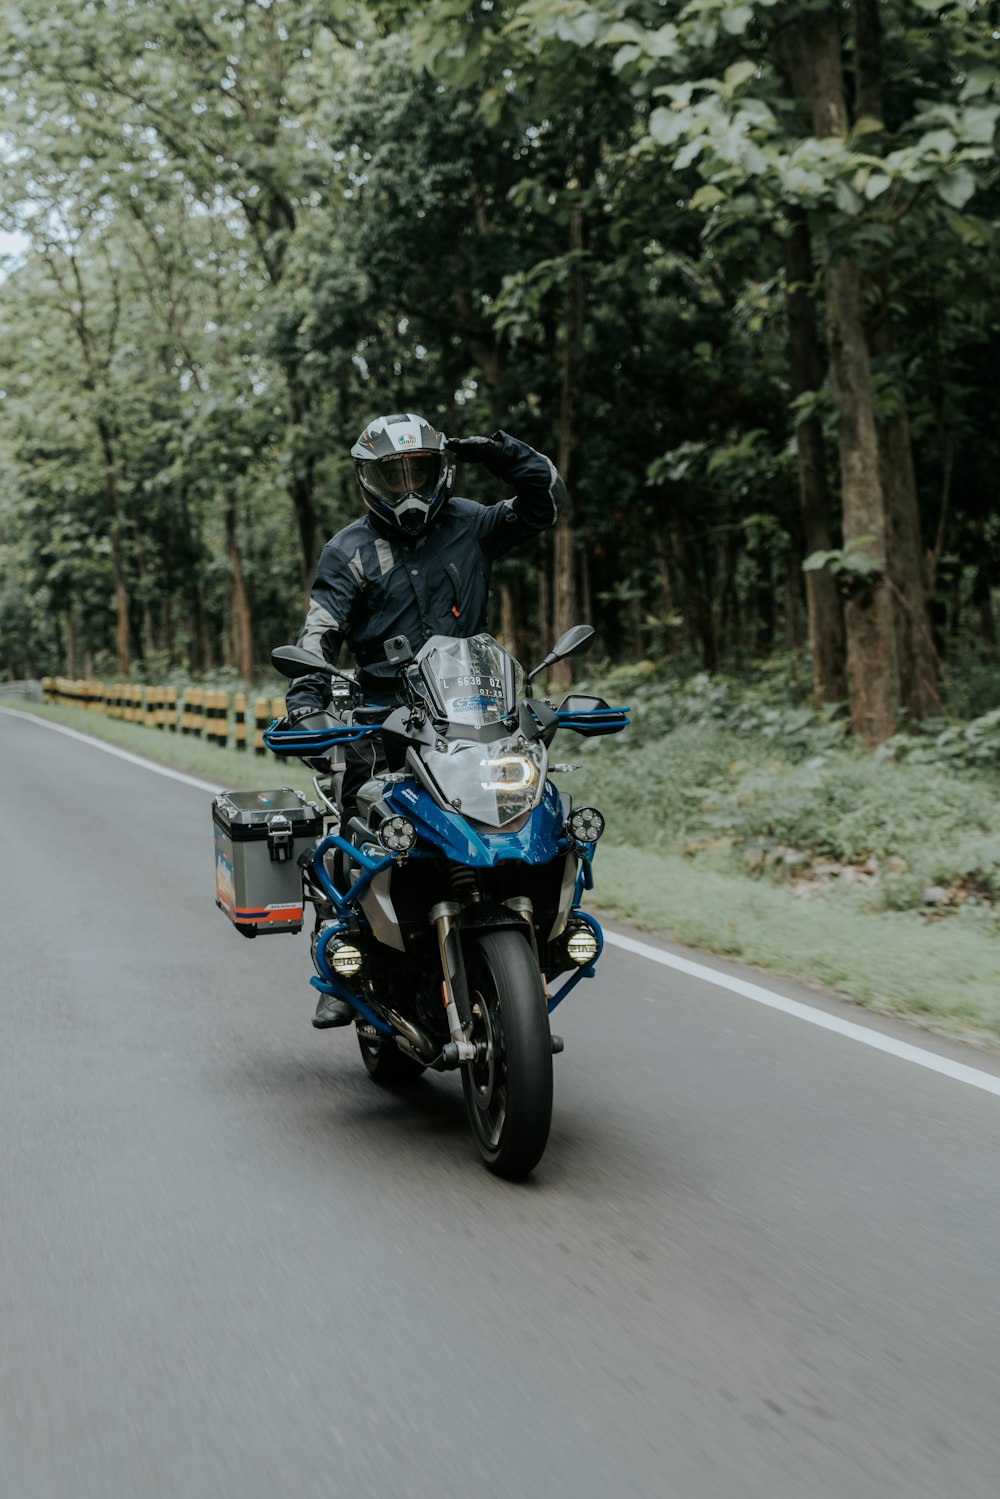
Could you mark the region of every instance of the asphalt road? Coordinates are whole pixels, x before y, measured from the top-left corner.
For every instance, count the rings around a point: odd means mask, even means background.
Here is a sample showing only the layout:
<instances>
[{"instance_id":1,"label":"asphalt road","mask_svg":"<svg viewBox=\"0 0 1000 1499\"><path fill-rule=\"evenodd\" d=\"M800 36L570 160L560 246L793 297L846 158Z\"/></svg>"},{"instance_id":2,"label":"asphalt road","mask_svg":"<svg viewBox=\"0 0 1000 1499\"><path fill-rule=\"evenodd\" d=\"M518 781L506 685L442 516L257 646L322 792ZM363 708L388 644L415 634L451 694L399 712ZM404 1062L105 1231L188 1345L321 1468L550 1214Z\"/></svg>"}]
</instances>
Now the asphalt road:
<instances>
[{"instance_id":1,"label":"asphalt road","mask_svg":"<svg viewBox=\"0 0 1000 1499\"><path fill-rule=\"evenodd\" d=\"M214 908L210 795L0 711L0 1166L0 1494L5 1499L449 1499L589 1499L607 1495L774 1499L990 1496L1000 1493L1000 1100L615 949L560 1013L554 1128L547 1156L529 1184L502 1184L478 1166L455 1077L424 1080L408 1095L385 1094L365 1076L352 1034L312 1032L306 939L241 940Z\"/></svg>"}]
</instances>

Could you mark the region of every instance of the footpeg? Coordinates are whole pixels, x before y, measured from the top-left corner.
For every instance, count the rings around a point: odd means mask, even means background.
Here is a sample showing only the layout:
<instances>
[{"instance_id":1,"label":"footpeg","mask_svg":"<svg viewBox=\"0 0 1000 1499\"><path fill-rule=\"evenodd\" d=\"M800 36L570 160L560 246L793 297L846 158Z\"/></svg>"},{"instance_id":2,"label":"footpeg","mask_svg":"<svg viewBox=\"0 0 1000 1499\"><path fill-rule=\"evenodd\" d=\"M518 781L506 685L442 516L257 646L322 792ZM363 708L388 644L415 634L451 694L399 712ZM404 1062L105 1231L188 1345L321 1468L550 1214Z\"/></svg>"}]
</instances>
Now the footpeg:
<instances>
[{"instance_id":1,"label":"footpeg","mask_svg":"<svg viewBox=\"0 0 1000 1499\"><path fill-rule=\"evenodd\" d=\"M552 1051L553 1055L563 1052L564 1048L564 1042L563 1037L553 1033L551 1036Z\"/></svg>"}]
</instances>

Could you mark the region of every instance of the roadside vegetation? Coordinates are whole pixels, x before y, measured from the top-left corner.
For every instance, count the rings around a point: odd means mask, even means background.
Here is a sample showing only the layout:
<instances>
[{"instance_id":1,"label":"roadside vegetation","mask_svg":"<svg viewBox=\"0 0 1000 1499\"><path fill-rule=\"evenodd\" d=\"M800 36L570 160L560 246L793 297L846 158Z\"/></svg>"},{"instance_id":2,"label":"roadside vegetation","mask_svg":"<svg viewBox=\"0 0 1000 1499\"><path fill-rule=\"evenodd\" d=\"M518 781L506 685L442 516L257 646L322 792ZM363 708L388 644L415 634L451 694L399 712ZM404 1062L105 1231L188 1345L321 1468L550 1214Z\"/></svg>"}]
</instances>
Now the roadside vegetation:
<instances>
[{"instance_id":1,"label":"roadside vegetation","mask_svg":"<svg viewBox=\"0 0 1000 1499\"><path fill-rule=\"evenodd\" d=\"M835 988L876 1009L900 1012L941 1029L1000 1038L1000 677L971 671L955 684L956 696L988 706L974 717L934 722L922 734L898 735L870 756L845 734L843 722L800 701L783 664L741 682L695 674L688 678L646 664L638 670L613 672L585 686L632 708L633 729L618 739L585 741L571 754L583 769L571 778L574 797L600 806L609 826L599 857L599 901L605 908L686 942Z\"/></svg>"}]
</instances>

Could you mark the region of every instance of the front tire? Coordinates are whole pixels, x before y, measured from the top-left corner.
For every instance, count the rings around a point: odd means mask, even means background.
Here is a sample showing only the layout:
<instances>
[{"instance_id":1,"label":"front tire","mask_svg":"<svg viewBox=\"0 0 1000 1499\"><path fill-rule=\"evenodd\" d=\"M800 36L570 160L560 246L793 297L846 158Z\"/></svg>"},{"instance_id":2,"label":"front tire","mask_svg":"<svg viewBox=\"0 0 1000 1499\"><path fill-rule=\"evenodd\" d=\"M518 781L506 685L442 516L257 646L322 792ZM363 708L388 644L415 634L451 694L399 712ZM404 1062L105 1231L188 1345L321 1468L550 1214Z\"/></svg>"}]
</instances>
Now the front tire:
<instances>
[{"instance_id":1,"label":"front tire","mask_svg":"<svg viewBox=\"0 0 1000 1499\"><path fill-rule=\"evenodd\" d=\"M369 1076L382 1085L393 1086L403 1086L414 1083L423 1073L425 1069L423 1065L402 1053L393 1041L386 1039L374 1039L358 1032L358 1038L362 1057Z\"/></svg>"},{"instance_id":2,"label":"front tire","mask_svg":"<svg viewBox=\"0 0 1000 1499\"><path fill-rule=\"evenodd\" d=\"M472 1041L482 1044L483 1056L462 1068L463 1087L470 1123L482 1159L491 1171L511 1181L523 1178L533 1170L545 1150L551 1122L553 1088L552 1045L543 983L529 943L515 928L478 934L469 945L467 962L473 1022Z\"/></svg>"}]
</instances>

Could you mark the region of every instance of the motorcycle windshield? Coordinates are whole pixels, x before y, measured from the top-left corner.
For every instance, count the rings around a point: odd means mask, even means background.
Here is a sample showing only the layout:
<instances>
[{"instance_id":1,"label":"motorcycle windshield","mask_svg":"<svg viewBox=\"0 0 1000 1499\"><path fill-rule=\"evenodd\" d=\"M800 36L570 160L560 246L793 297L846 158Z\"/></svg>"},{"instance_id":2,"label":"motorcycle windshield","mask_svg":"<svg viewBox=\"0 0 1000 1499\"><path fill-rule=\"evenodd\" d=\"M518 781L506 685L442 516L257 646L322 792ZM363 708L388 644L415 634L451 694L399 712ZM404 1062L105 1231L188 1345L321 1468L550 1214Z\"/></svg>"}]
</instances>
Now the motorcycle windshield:
<instances>
[{"instance_id":1,"label":"motorcycle windshield","mask_svg":"<svg viewBox=\"0 0 1000 1499\"><path fill-rule=\"evenodd\" d=\"M437 715L454 724L480 728L499 721L516 710L524 686L524 673L516 661L489 635L483 634L466 639L454 639L442 636L433 637L417 657L428 696Z\"/></svg>"},{"instance_id":2,"label":"motorcycle windshield","mask_svg":"<svg viewBox=\"0 0 1000 1499\"><path fill-rule=\"evenodd\" d=\"M444 802L459 811L466 819L498 830L528 814L541 798L545 783L546 752L542 744L516 736L485 743L462 740L448 741L446 750L424 749L421 757L437 784Z\"/></svg>"}]
</instances>

